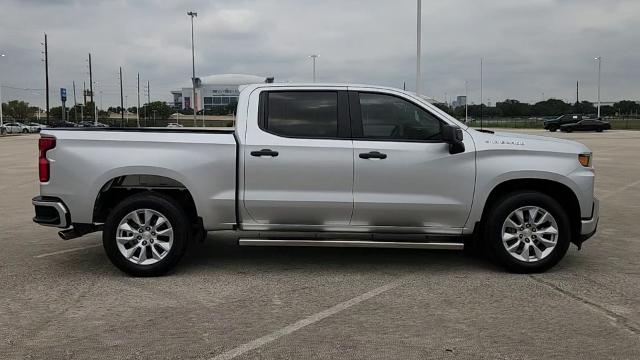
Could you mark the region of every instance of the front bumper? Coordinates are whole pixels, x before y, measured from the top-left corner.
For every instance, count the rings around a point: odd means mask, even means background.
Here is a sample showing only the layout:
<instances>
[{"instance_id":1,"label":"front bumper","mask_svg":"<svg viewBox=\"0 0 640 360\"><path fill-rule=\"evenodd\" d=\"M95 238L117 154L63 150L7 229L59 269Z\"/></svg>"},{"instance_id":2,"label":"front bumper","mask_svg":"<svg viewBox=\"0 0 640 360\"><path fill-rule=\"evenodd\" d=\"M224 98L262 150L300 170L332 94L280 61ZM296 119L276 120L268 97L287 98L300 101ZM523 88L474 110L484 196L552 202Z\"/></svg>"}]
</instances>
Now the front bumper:
<instances>
[{"instance_id":1,"label":"front bumper","mask_svg":"<svg viewBox=\"0 0 640 360\"><path fill-rule=\"evenodd\" d=\"M599 200L596 198L594 198L593 205L593 209L591 218L587 219L581 219L581 234L580 238L581 242L585 241L595 234L597 227L599 219Z\"/></svg>"},{"instance_id":2,"label":"front bumper","mask_svg":"<svg viewBox=\"0 0 640 360\"><path fill-rule=\"evenodd\" d=\"M67 228L71 226L70 214L65 204L60 199L53 197L49 197L37 196L32 199L32 203L34 207L36 216L33 219L34 222L44 226L48 226L62 228Z\"/></svg>"}]
</instances>

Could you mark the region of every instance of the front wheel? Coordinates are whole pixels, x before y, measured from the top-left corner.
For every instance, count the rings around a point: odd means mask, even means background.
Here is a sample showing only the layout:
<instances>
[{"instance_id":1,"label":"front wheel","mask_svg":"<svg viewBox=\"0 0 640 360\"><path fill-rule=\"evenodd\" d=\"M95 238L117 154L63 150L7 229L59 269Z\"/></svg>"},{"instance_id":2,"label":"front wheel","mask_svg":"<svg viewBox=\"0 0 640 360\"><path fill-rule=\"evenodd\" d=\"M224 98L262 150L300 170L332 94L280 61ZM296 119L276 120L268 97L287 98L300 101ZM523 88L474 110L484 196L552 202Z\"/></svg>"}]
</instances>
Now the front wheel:
<instances>
[{"instance_id":1,"label":"front wheel","mask_svg":"<svg viewBox=\"0 0 640 360\"><path fill-rule=\"evenodd\" d=\"M28 129L23 129L22 132L23 134L27 134L29 132Z\"/></svg>"},{"instance_id":2,"label":"front wheel","mask_svg":"<svg viewBox=\"0 0 640 360\"><path fill-rule=\"evenodd\" d=\"M487 216L487 224L485 234L485 241L489 248L493 258L500 264L511 271L519 273L535 273L545 271L557 264L565 255L569 247L571 234L568 214L557 201L545 194L534 191L527 191L510 194L502 198Z\"/></svg>"},{"instance_id":3,"label":"front wheel","mask_svg":"<svg viewBox=\"0 0 640 360\"><path fill-rule=\"evenodd\" d=\"M559 128L553 126L549 128L549 131L552 132L556 132L558 129Z\"/></svg>"},{"instance_id":4,"label":"front wheel","mask_svg":"<svg viewBox=\"0 0 640 360\"><path fill-rule=\"evenodd\" d=\"M189 224L188 219L183 210L177 202L171 198L158 193L142 193L128 198L114 208L108 216L104 226L103 237L103 245L106 253L113 264L125 273L135 276L156 276L161 275L172 269L184 254L189 238Z\"/></svg>"}]
</instances>

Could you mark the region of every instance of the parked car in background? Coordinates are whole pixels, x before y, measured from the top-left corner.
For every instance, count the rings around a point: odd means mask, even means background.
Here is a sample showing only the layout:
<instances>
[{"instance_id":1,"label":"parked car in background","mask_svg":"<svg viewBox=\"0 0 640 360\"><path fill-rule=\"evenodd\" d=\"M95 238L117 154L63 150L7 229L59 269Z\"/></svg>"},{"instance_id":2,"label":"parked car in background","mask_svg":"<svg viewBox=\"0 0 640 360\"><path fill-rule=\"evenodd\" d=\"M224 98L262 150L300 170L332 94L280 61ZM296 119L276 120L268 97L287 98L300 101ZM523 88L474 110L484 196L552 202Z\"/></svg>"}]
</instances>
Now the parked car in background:
<instances>
[{"instance_id":1,"label":"parked car in background","mask_svg":"<svg viewBox=\"0 0 640 360\"><path fill-rule=\"evenodd\" d=\"M566 114L550 120L545 120L543 123L543 127L548 130L552 132L559 130L561 125L571 123L575 123L580 121L583 119L583 115L579 114Z\"/></svg>"},{"instance_id":2,"label":"parked car in background","mask_svg":"<svg viewBox=\"0 0 640 360\"><path fill-rule=\"evenodd\" d=\"M72 122L66 121L61 121L50 125L49 127L52 128L69 128L78 127L78 124Z\"/></svg>"},{"instance_id":3,"label":"parked car in background","mask_svg":"<svg viewBox=\"0 0 640 360\"><path fill-rule=\"evenodd\" d=\"M362 85L260 84L243 87L239 95L238 112L235 129L167 128L45 129L39 142L40 196L33 199L36 223L63 228L59 235L66 240L103 230L103 247L115 266L132 275L159 275L171 269L183 255L189 240L204 240L208 231L234 232L240 246L318 246L441 249L487 248L497 262L516 272L543 272L564 257L571 242L579 246L595 232L599 216L598 200L594 198L594 173L591 150L582 144L563 139L471 129L420 97L397 89Z\"/></svg>"},{"instance_id":4,"label":"parked car in background","mask_svg":"<svg viewBox=\"0 0 640 360\"><path fill-rule=\"evenodd\" d=\"M169 128L182 128L183 126L183 125L176 123L170 123L166 126Z\"/></svg>"},{"instance_id":5,"label":"parked car in background","mask_svg":"<svg viewBox=\"0 0 640 360\"><path fill-rule=\"evenodd\" d=\"M11 134L24 133L28 133L31 131L30 130L29 126L19 122L10 122L4 124L6 128L6 133Z\"/></svg>"},{"instance_id":6,"label":"parked car in background","mask_svg":"<svg viewBox=\"0 0 640 360\"><path fill-rule=\"evenodd\" d=\"M31 122L27 124L28 128L29 126L30 132L36 133L47 127L48 126L41 124L33 122Z\"/></svg>"},{"instance_id":7,"label":"parked car in background","mask_svg":"<svg viewBox=\"0 0 640 360\"><path fill-rule=\"evenodd\" d=\"M99 128L106 128L110 126L108 125L103 123L91 121L83 121L78 124L79 127L83 127L94 128L94 127Z\"/></svg>"},{"instance_id":8,"label":"parked car in background","mask_svg":"<svg viewBox=\"0 0 640 360\"><path fill-rule=\"evenodd\" d=\"M573 123L564 124L560 126L560 130L564 132L581 131L592 131L601 132L604 130L610 130L612 125L608 122L596 119L585 119L580 121Z\"/></svg>"},{"instance_id":9,"label":"parked car in background","mask_svg":"<svg viewBox=\"0 0 640 360\"><path fill-rule=\"evenodd\" d=\"M4 124L0 126L0 135L5 135L7 132L5 125Z\"/></svg>"}]
</instances>

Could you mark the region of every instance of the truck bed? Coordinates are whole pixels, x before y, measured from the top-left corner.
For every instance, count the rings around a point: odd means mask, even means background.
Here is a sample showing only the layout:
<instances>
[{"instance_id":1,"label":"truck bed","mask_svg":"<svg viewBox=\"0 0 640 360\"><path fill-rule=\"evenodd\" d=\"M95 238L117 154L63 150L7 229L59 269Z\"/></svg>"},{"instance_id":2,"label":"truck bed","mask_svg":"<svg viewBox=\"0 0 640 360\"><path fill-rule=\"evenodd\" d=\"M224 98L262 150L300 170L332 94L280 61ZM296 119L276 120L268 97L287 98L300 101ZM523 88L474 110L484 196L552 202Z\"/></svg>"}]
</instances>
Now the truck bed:
<instances>
[{"instance_id":1,"label":"truck bed","mask_svg":"<svg viewBox=\"0 0 640 360\"><path fill-rule=\"evenodd\" d=\"M45 196L55 196L61 199L68 208L74 223L93 223L93 205L101 191L110 185L112 180L127 176L142 175L168 179L178 183L190 192L198 212L205 221L204 225L207 230L231 228L235 223L236 159L237 143L232 129L162 128L55 128L42 130L41 135L56 137L56 147L46 153L51 162L51 177L49 182L41 184L40 195Z\"/></svg>"}]
</instances>

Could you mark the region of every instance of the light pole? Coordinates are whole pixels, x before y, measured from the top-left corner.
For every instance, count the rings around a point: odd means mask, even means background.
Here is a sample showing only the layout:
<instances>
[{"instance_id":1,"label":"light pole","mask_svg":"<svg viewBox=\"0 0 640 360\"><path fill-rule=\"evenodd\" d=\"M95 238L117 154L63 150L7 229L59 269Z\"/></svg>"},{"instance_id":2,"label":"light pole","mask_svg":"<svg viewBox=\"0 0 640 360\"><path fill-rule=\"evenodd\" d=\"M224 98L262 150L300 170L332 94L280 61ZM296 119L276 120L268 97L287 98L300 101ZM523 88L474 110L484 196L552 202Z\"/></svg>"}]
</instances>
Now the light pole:
<instances>
[{"instance_id":1,"label":"light pole","mask_svg":"<svg viewBox=\"0 0 640 360\"><path fill-rule=\"evenodd\" d=\"M421 89L421 48L421 8L422 2L421 0L417 0L417 45L416 68L416 95L420 95Z\"/></svg>"},{"instance_id":2,"label":"light pole","mask_svg":"<svg viewBox=\"0 0 640 360\"><path fill-rule=\"evenodd\" d=\"M465 81L465 123L468 123L468 81Z\"/></svg>"},{"instance_id":3,"label":"light pole","mask_svg":"<svg viewBox=\"0 0 640 360\"><path fill-rule=\"evenodd\" d=\"M598 61L598 73L597 102L598 102L597 109L597 115L599 119L601 116L601 68L602 58L603 57L599 56L594 59Z\"/></svg>"},{"instance_id":4,"label":"light pole","mask_svg":"<svg viewBox=\"0 0 640 360\"><path fill-rule=\"evenodd\" d=\"M191 17L191 33L192 67L192 78L193 96L192 100L193 116L193 120L194 128L196 125L196 87L195 66L194 43L194 17L197 17L197 12L190 11L186 14Z\"/></svg>"},{"instance_id":5,"label":"light pole","mask_svg":"<svg viewBox=\"0 0 640 360\"><path fill-rule=\"evenodd\" d=\"M137 77L137 103L136 114L137 126L139 129L140 125L140 119L139 115L140 109L140 77L138 72Z\"/></svg>"},{"instance_id":6,"label":"light pole","mask_svg":"<svg viewBox=\"0 0 640 360\"><path fill-rule=\"evenodd\" d=\"M92 97L92 101L94 106L94 126L97 126L98 123L99 111L98 107L96 103L93 99L93 95ZM98 84L97 80L95 83L95 87L97 91Z\"/></svg>"},{"instance_id":7,"label":"light pole","mask_svg":"<svg viewBox=\"0 0 640 360\"><path fill-rule=\"evenodd\" d=\"M2 102L2 89L1 80L0 82L0 126L4 125L3 124L3 119ZM0 58L4 58L6 56L4 53L0 53Z\"/></svg>"},{"instance_id":8,"label":"light pole","mask_svg":"<svg viewBox=\"0 0 640 360\"><path fill-rule=\"evenodd\" d=\"M313 54L308 57L311 58L312 58L313 64L313 83L316 83L316 60L321 56L317 54Z\"/></svg>"}]
</instances>

